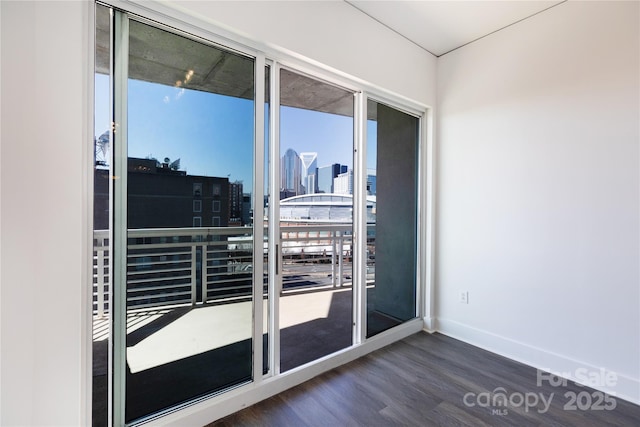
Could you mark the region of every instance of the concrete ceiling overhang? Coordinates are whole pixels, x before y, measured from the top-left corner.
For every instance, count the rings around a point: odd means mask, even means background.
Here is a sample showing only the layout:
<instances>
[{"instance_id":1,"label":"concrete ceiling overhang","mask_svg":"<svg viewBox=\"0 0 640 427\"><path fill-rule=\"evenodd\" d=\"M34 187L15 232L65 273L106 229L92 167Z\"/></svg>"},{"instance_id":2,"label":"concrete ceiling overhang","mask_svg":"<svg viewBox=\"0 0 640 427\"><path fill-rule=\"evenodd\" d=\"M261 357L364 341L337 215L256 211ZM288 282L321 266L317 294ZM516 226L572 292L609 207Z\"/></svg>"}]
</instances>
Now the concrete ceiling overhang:
<instances>
[{"instance_id":1,"label":"concrete ceiling overhang","mask_svg":"<svg viewBox=\"0 0 640 427\"><path fill-rule=\"evenodd\" d=\"M281 105L340 115L353 117L354 103L354 93L349 91L303 75L282 68L280 75L280 99Z\"/></svg>"},{"instance_id":2,"label":"concrete ceiling overhang","mask_svg":"<svg viewBox=\"0 0 640 427\"><path fill-rule=\"evenodd\" d=\"M128 78L181 88L201 91L246 99L254 99L254 61L249 57L199 41L172 33L131 19L130 24ZM353 93L344 89L283 69L281 73L280 88L280 105L353 117L354 102ZM109 20L107 14L99 14L96 37L96 72L105 74L109 73L109 57L110 41Z\"/></svg>"}]
</instances>

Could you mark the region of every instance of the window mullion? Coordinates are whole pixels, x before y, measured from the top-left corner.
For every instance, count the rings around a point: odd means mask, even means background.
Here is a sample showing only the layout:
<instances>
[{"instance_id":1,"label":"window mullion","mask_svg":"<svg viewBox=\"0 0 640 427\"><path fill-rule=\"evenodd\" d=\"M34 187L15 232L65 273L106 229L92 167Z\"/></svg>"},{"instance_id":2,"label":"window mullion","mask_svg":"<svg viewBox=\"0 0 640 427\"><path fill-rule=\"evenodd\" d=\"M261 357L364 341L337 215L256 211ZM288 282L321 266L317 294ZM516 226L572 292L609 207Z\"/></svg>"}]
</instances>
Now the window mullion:
<instances>
[{"instance_id":1,"label":"window mullion","mask_svg":"<svg viewBox=\"0 0 640 427\"><path fill-rule=\"evenodd\" d=\"M280 143L280 65L274 62L271 69L270 78L270 135L269 139L270 173L269 179L270 191L269 210L268 215L270 219L269 224L269 314L269 362L272 374L277 376L280 372L280 329L279 320L280 294L282 289L280 226L279 222L280 214L279 198L280 184L280 151L279 147Z\"/></svg>"},{"instance_id":2,"label":"window mullion","mask_svg":"<svg viewBox=\"0 0 640 427\"><path fill-rule=\"evenodd\" d=\"M126 302L127 264L127 159L128 155L127 124L129 35L129 22L126 14L114 10L115 15L114 19L113 98L114 102L113 147L113 173L114 177L112 185L113 215L113 257L112 300L113 304L112 317L112 332L113 344L111 348L112 386L112 425L121 426L125 424L126 358Z\"/></svg>"},{"instance_id":3,"label":"window mullion","mask_svg":"<svg viewBox=\"0 0 640 427\"><path fill-rule=\"evenodd\" d=\"M263 301L264 263L264 210L262 209L264 197L264 161L265 95L265 58L263 54L259 54L255 59L255 109L254 160L253 208L254 245L253 250L253 296L254 305L253 316L254 320L253 343L253 382L261 382L263 375L263 317L264 305Z\"/></svg>"},{"instance_id":4,"label":"window mullion","mask_svg":"<svg viewBox=\"0 0 640 427\"><path fill-rule=\"evenodd\" d=\"M354 316L353 345L361 344L365 339L366 335L366 244L367 238L366 175L367 107L367 96L362 92L357 92L355 96L354 139L354 207L353 224L353 266Z\"/></svg>"}]
</instances>

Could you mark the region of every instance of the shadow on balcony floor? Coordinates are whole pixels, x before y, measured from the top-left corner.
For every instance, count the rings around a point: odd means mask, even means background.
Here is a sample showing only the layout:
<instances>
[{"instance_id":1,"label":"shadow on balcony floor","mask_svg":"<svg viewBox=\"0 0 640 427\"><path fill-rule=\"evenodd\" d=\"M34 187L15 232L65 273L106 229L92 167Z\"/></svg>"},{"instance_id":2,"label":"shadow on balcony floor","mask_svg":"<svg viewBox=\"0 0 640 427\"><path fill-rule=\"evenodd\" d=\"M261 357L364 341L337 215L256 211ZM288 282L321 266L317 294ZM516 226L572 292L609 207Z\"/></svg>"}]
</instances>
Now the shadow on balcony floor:
<instances>
[{"instance_id":1,"label":"shadow on balcony floor","mask_svg":"<svg viewBox=\"0 0 640 427\"><path fill-rule=\"evenodd\" d=\"M281 372L289 370L348 347L352 344L352 293L350 289L345 290L331 291L331 298L328 312L326 317L320 317L313 320L283 328L280 332L281 351ZM295 307L287 308L287 306L296 305L297 297L303 295L290 294L281 299L281 317L295 316Z\"/></svg>"},{"instance_id":2,"label":"shadow on balcony floor","mask_svg":"<svg viewBox=\"0 0 640 427\"><path fill-rule=\"evenodd\" d=\"M127 404L126 409L126 420L131 421L146 415L250 380L252 371L251 340L247 339L134 373L127 366L126 385ZM281 370L288 370L347 347L351 345L351 289L337 290L328 290L313 292L319 294L331 293L327 317L304 321L281 329ZM107 425L107 360L108 340L94 341L93 350L94 365L93 392L93 425L98 426ZM128 347L135 345L182 318L189 312L201 309L188 307L172 310L130 333L127 338ZM299 301L303 301L302 294L290 294L282 298L281 302L285 301L293 307ZM264 354L268 354L266 334L263 339ZM297 319L288 319L289 323L295 323ZM314 310L308 307L307 313Z\"/></svg>"}]
</instances>

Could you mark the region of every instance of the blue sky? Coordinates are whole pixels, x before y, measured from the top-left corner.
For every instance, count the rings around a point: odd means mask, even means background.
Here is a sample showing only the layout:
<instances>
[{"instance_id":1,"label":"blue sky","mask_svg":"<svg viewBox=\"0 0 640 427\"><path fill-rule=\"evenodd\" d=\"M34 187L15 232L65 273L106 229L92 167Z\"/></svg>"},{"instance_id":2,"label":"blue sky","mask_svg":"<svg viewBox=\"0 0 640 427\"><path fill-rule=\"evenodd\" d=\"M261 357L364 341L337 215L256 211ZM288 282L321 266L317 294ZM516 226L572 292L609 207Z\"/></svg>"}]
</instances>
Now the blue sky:
<instances>
[{"instance_id":1,"label":"blue sky","mask_svg":"<svg viewBox=\"0 0 640 427\"><path fill-rule=\"evenodd\" d=\"M180 89L163 85L129 80L129 129L128 140L130 157L154 157L161 160L167 157L172 160L181 159L181 169L192 175L199 175L225 177L229 176L230 180L243 180L246 192L252 185L253 155L253 102L245 99L222 96L200 91Z\"/></svg>"},{"instance_id":2,"label":"blue sky","mask_svg":"<svg viewBox=\"0 0 640 427\"><path fill-rule=\"evenodd\" d=\"M233 181L240 180L244 182L244 192L251 192L253 182L253 101L140 81L129 80L129 157L154 157L162 161L166 156L172 161L181 158L181 170L186 170L189 175L200 175L226 177ZM351 168L353 164L353 118L288 107L281 107L281 153L290 147L299 152L318 152L318 167L334 163L346 164ZM95 135L99 136L109 128L108 76L96 75L96 86ZM368 122L368 168L375 164L375 122Z\"/></svg>"}]
</instances>

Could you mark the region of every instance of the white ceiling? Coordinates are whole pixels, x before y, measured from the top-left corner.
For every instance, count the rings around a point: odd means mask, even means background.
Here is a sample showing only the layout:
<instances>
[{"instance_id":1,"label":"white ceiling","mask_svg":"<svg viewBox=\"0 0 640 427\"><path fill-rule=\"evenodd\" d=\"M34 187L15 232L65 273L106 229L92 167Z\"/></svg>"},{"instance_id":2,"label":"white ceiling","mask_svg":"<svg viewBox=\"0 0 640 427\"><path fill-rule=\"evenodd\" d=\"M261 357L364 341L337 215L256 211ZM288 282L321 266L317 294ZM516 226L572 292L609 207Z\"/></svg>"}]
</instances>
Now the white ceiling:
<instances>
[{"instance_id":1,"label":"white ceiling","mask_svg":"<svg viewBox=\"0 0 640 427\"><path fill-rule=\"evenodd\" d=\"M433 54L439 56L487 35L566 1L527 0L493 1L476 0L472 1L419 1L398 1L345 0L354 7Z\"/></svg>"}]
</instances>

